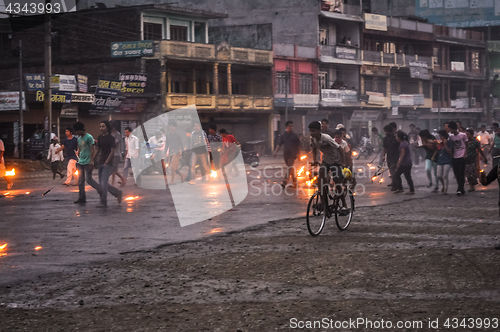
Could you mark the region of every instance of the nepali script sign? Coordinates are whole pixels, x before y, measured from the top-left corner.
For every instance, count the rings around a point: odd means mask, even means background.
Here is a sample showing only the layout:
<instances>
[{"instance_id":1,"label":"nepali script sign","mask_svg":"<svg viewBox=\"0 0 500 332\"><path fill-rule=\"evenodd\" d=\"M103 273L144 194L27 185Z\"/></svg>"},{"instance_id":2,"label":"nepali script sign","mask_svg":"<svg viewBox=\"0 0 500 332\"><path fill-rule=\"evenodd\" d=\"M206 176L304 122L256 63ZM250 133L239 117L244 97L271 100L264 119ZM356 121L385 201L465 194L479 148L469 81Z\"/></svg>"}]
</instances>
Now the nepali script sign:
<instances>
[{"instance_id":1,"label":"nepali script sign","mask_svg":"<svg viewBox=\"0 0 500 332\"><path fill-rule=\"evenodd\" d=\"M119 42L111 43L111 58L130 57L134 57L153 56L155 55L154 42L151 40L147 40L143 41Z\"/></svg>"}]
</instances>

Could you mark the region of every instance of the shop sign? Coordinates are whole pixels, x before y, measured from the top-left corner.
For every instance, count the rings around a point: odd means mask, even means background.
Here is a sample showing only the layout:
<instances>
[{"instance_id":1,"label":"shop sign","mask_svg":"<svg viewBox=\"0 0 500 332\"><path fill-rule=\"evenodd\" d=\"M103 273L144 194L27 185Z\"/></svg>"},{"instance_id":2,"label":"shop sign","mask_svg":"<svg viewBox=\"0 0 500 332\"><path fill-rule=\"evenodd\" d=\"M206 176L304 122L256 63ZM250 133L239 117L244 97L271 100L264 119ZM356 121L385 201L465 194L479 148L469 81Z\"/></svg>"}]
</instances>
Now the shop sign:
<instances>
[{"instance_id":1,"label":"shop sign","mask_svg":"<svg viewBox=\"0 0 500 332\"><path fill-rule=\"evenodd\" d=\"M52 103L70 103L71 101L71 96L72 94L68 92L52 92L51 99ZM45 94L43 91L37 91L36 96L36 101L39 102L44 102L44 98Z\"/></svg>"},{"instance_id":2,"label":"shop sign","mask_svg":"<svg viewBox=\"0 0 500 332\"><path fill-rule=\"evenodd\" d=\"M155 48L154 41L150 40L142 40L144 41L121 42L115 42L111 43L111 58L129 57L133 57L154 56L155 54Z\"/></svg>"},{"instance_id":3,"label":"shop sign","mask_svg":"<svg viewBox=\"0 0 500 332\"><path fill-rule=\"evenodd\" d=\"M147 81L147 75L143 73L139 74L122 74L122 72L119 76L119 80L121 81L121 92L124 93L140 94L144 93Z\"/></svg>"},{"instance_id":4,"label":"shop sign","mask_svg":"<svg viewBox=\"0 0 500 332\"><path fill-rule=\"evenodd\" d=\"M11 92L0 92L0 111L10 111L19 110L19 91L15 91ZM23 93L23 110L26 110L25 97L24 91Z\"/></svg>"}]
</instances>

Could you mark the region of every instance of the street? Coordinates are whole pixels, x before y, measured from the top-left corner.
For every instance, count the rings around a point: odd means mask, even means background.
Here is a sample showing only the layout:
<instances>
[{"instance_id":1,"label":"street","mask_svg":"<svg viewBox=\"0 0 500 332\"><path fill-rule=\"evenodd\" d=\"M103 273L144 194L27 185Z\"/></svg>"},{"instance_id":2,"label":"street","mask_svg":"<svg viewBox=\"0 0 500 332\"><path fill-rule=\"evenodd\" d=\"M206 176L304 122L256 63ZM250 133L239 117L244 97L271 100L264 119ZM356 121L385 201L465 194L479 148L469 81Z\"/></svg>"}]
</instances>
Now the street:
<instances>
[{"instance_id":1,"label":"street","mask_svg":"<svg viewBox=\"0 0 500 332\"><path fill-rule=\"evenodd\" d=\"M9 195L0 199L2 214L0 243L8 243L0 258L0 313L3 331L39 330L130 331L167 330L178 331L239 330L244 331L287 330L300 326L299 321L331 319L340 321L362 317L373 320L398 321L424 321L423 331L430 320L438 319L444 324L446 318L498 318L500 251L493 249L500 241L498 226L497 188L479 188L478 192L461 197L428 193L421 167L414 170L417 196L394 195L385 187L368 179L361 181L368 189L365 195L356 195L357 207L352 225L344 232L339 232L331 218L319 238L308 235L304 217L308 196L252 195L252 185L246 200L232 210L206 221L185 227L179 227L170 197L127 184L123 196L137 198L118 205L111 197L108 210L97 210L98 195L88 188L88 203L83 206L74 205L77 187L57 186L42 196L57 180L46 178L19 181ZM271 160L258 167L278 168L279 162Z\"/></svg>"}]
</instances>

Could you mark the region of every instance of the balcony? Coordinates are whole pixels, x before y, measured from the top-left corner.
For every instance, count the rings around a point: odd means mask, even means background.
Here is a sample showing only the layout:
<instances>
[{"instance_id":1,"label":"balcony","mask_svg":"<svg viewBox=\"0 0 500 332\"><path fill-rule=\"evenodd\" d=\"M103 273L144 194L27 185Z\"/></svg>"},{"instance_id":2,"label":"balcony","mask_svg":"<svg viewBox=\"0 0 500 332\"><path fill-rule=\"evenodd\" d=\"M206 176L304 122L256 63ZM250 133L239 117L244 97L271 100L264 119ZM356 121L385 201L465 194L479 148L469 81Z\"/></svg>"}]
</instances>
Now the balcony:
<instances>
[{"instance_id":1,"label":"balcony","mask_svg":"<svg viewBox=\"0 0 500 332\"><path fill-rule=\"evenodd\" d=\"M191 105L195 105L198 110L236 111L241 111L266 112L271 112L273 108L273 98L270 96L259 96L237 95L218 95L196 94L174 93L167 93L167 110L175 109Z\"/></svg>"},{"instance_id":2,"label":"balcony","mask_svg":"<svg viewBox=\"0 0 500 332\"><path fill-rule=\"evenodd\" d=\"M360 6L352 5L345 4L340 1L331 0L329 1L321 1L321 11L331 12L340 14L356 16L361 16L362 12L361 13L361 8Z\"/></svg>"},{"instance_id":3,"label":"balcony","mask_svg":"<svg viewBox=\"0 0 500 332\"><path fill-rule=\"evenodd\" d=\"M258 50L245 48L231 47L221 47L217 48L215 45L199 43L182 42L178 41L162 40L160 43L160 57L176 59L199 61L222 61L232 63L241 63L253 65L269 66L273 66L273 55L272 51Z\"/></svg>"},{"instance_id":4,"label":"balcony","mask_svg":"<svg viewBox=\"0 0 500 332\"><path fill-rule=\"evenodd\" d=\"M456 28L452 28L444 26L434 25L434 32L436 35L460 39L466 39L480 42L484 42L485 38L484 37L484 33L476 31L467 30Z\"/></svg>"},{"instance_id":5,"label":"balcony","mask_svg":"<svg viewBox=\"0 0 500 332\"><path fill-rule=\"evenodd\" d=\"M367 97L364 101L364 106L369 107L406 107L411 108L413 107L430 108L432 107L433 103L431 98L427 98L422 94L400 94L384 95L383 93L371 92L366 92Z\"/></svg>"},{"instance_id":6,"label":"balcony","mask_svg":"<svg viewBox=\"0 0 500 332\"><path fill-rule=\"evenodd\" d=\"M433 68L433 58L429 57L414 55L399 54L369 51L361 51L361 60L368 63L373 64L378 64L388 66L396 66L405 67L410 66L410 63L415 61L424 62L427 64L428 68Z\"/></svg>"}]
</instances>

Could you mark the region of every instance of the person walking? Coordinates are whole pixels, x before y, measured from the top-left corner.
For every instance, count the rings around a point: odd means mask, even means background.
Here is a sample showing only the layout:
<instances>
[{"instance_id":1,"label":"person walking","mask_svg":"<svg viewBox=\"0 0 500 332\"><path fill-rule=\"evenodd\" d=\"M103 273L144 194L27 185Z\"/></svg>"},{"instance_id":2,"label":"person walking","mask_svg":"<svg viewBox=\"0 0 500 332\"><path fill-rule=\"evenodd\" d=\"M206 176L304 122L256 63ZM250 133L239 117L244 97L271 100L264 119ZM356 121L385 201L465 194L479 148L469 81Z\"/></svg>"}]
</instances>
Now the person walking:
<instances>
[{"instance_id":1,"label":"person walking","mask_svg":"<svg viewBox=\"0 0 500 332\"><path fill-rule=\"evenodd\" d=\"M329 123L328 119L325 118L321 120L321 133L327 134L331 137L334 138L334 132L330 129L329 128Z\"/></svg>"},{"instance_id":2,"label":"person walking","mask_svg":"<svg viewBox=\"0 0 500 332\"><path fill-rule=\"evenodd\" d=\"M202 178L206 176L206 181L210 180L209 175L208 155L207 144L207 134L203 131L199 122L195 122L193 125L193 131L191 134L190 148L192 152L191 159L191 175L190 179L189 184L195 184L196 172L196 165L200 165Z\"/></svg>"},{"instance_id":3,"label":"person walking","mask_svg":"<svg viewBox=\"0 0 500 332\"><path fill-rule=\"evenodd\" d=\"M404 193L402 185L401 175L404 174L406 180L409 186L410 191L406 193L411 195L415 194L414 185L411 175L412 162L411 158L411 154L407 134L401 131L397 131L396 136L397 142L400 144L399 149L399 158L396 165L396 170L395 175L393 179L393 183L396 182L396 186L397 190L393 193L395 194Z\"/></svg>"},{"instance_id":4,"label":"person walking","mask_svg":"<svg viewBox=\"0 0 500 332\"><path fill-rule=\"evenodd\" d=\"M126 181L124 177L120 174L118 170L119 164L121 162L122 140L122 135L117 129L118 124L115 122L112 126L112 130L111 134L114 138L115 140L115 144L113 160L113 172L111 178L111 183L114 187L115 180L115 176L119 177L120 180L118 182L122 187Z\"/></svg>"},{"instance_id":5,"label":"person walking","mask_svg":"<svg viewBox=\"0 0 500 332\"><path fill-rule=\"evenodd\" d=\"M48 151L47 159L52 161L51 162L51 169L53 173L53 179L55 179L56 174L59 174L62 179L64 176L61 171L62 167L63 153L61 150L61 147L58 142L58 138L54 137Z\"/></svg>"},{"instance_id":6,"label":"person walking","mask_svg":"<svg viewBox=\"0 0 500 332\"><path fill-rule=\"evenodd\" d=\"M66 138L62 141L62 145L57 152L63 151L64 155L64 161L67 162L67 170L66 179L63 185L70 186L73 178L78 184L78 176L74 173L76 173L76 167L77 159L76 152L78 148L78 142L77 138L73 134L73 128L67 126L65 133Z\"/></svg>"},{"instance_id":7,"label":"person walking","mask_svg":"<svg viewBox=\"0 0 500 332\"><path fill-rule=\"evenodd\" d=\"M284 151L283 156L285 163L287 167L287 172L283 181L281 185L284 188L287 184L290 177L292 177L293 183L293 187L296 188L297 182L296 171L294 165L295 159L299 156L300 152L300 140L297 134L293 132L293 121L287 121L285 125L286 125L286 130L280 137L279 143L274 152L274 158L276 158L278 152L283 145L284 147Z\"/></svg>"},{"instance_id":8,"label":"person walking","mask_svg":"<svg viewBox=\"0 0 500 332\"><path fill-rule=\"evenodd\" d=\"M220 131L222 138L223 145L220 164L223 166L227 165L229 162L234 161L232 164L232 170L235 175L239 175L239 171L236 164L235 157L238 151L236 138L231 134L227 133L227 132L223 127Z\"/></svg>"},{"instance_id":9,"label":"person walking","mask_svg":"<svg viewBox=\"0 0 500 332\"><path fill-rule=\"evenodd\" d=\"M177 128L177 122L174 120L169 120L168 127L168 132L166 136L165 150L171 176L171 180L168 185L172 185L175 183L175 179L176 173L181 178L181 182L184 182L184 178L182 174L179 170L179 166L182 153L183 149L183 143L180 134L176 132Z\"/></svg>"},{"instance_id":10,"label":"person walking","mask_svg":"<svg viewBox=\"0 0 500 332\"><path fill-rule=\"evenodd\" d=\"M467 138L466 134L458 131L457 124L453 121L451 121L448 126L450 131L449 138L453 143L453 153L452 166L454 174L456 178L458 187L457 190L457 194L458 196L466 194L464 189L465 181L465 160L464 158L466 150L466 146Z\"/></svg>"},{"instance_id":11,"label":"person walking","mask_svg":"<svg viewBox=\"0 0 500 332\"><path fill-rule=\"evenodd\" d=\"M378 128L374 127L371 129L372 133L372 139L371 137L373 147L377 150L375 151L379 156L379 165L382 165L383 161L382 162L383 158L382 152L383 148L383 143L384 135L381 133L379 133Z\"/></svg>"},{"instance_id":12,"label":"person walking","mask_svg":"<svg viewBox=\"0 0 500 332\"><path fill-rule=\"evenodd\" d=\"M468 139L467 144L467 148L465 156L465 175L468 181L469 189L468 191L471 192L475 191L475 187L478 183L477 178L479 177L478 160L479 154L486 161L486 157L481 149L481 145L479 141L475 137L473 129L467 129L466 134Z\"/></svg>"},{"instance_id":13,"label":"person walking","mask_svg":"<svg viewBox=\"0 0 500 332\"><path fill-rule=\"evenodd\" d=\"M109 121L102 121L100 124L100 128L101 134L98 138L97 143L97 151L96 155L99 155L98 165L100 165L98 171L99 186L98 191L100 194L100 203L97 207L103 208L107 207L107 195L108 191L115 197L116 197L120 205L122 198L122 192L108 183L109 177L113 174L114 152L116 144L115 142L115 138L111 133L112 127Z\"/></svg>"},{"instance_id":14,"label":"person walking","mask_svg":"<svg viewBox=\"0 0 500 332\"><path fill-rule=\"evenodd\" d=\"M382 151L383 158L383 162L387 161L387 167L388 167L392 183L392 184L387 185L391 187L391 191L398 191L397 182L394 181L396 170L397 163L399 159L399 150L400 144L397 140L395 136L393 126L389 125L384 126L385 137L383 143L383 153Z\"/></svg>"},{"instance_id":15,"label":"person walking","mask_svg":"<svg viewBox=\"0 0 500 332\"><path fill-rule=\"evenodd\" d=\"M210 148L210 158L213 165L212 169L216 171L220 168L220 154L222 147L222 139L221 135L217 132L217 125L213 124L209 126L209 129L208 140Z\"/></svg>"},{"instance_id":16,"label":"person walking","mask_svg":"<svg viewBox=\"0 0 500 332\"><path fill-rule=\"evenodd\" d=\"M495 132L494 131L494 136L491 145L491 146L492 166L495 167L499 164L500 160L500 128L497 128Z\"/></svg>"},{"instance_id":17,"label":"person walking","mask_svg":"<svg viewBox=\"0 0 500 332\"><path fill-rule=\"evenodd\" d=\"M3 176L7 183L7 190L8 190L12 189L13 185L13 183L6 175L6 170L4 156L5 148L4 143L0 138L0 175Z\"/></svg>"},{"instance_id":18,"label":"person walking","mask_svg":"<svg viewBox=\"0 0 500 332\"><path fill-rule=\"evenodd\" d=\"M485 156L489 155L490 147L490 143L491 139L490 135L486 129L486 125L481 125L479 130L477 134L478 139L481 145L481 149L482 149ZM482 161L487 162L487 158Z\"/></svg>"},{"instance_id":19,"label":"person walking","mask_svg":"<svg viewBox=\"0 0 500 332\"><path fill-rule=\"evenodd\" d=\"M76 152L76 155L78 159L76 166L79 173L78 181L79 191L79 196L75 204L82 204L86 203L85 182L86 182L99 193L99 184L92 178L93 160L95 156L94 138L90 134L86 133L85 127L82 122L76 122L73 127L75 132L78 136L78 148Z\"/></svg>"},{"instance_id":20,"label":"person walking","mask_svg":"<svg viewBox=\"0 0 500 332\"><path fill-rule=\"evenodd\" d=\"M134 161L134 165L139 155L139 140L136 136L132 134L132 127L126 127L124 132L126 137L125 140L125 149L126 149L124 166L123 173L123 179L121 185L122 187L126 184L129 174L129 169Z\"/></svg>"},{"instance_id":21,"label":"person walking","mask_svg":"<svg viewBox=\"0 0 500 332\"><path fill-rule=\"evenodd\" d=\"M435 186L432 192L437 193L439 189L439 184L437 178L437 164L435 160L434 161L435 152L437 149L437 143L434 136L426 129L419 131L419 136L422 142L422 145L418 147L424 149L425 153L425 169L428 180L427 188L433 187L433 182ZM432 174L434 174L434 182L433 181Z\"/></svg>"},{"instance_id":22,"label":"person walking","mask_svg":"<svg viewBox=\"0 0 500 332\"><path fill-rule=\"evenodd\" d=\"M418 167L420 160L420 156L418 148L418 143L419 133L416 129L416 127L414 124L410 124L410 130L408 134L410 149L412 156L413 165Z\"/></svg>"},{"instance_id":23,"label":"person walking","mask_svg":"<svg viewBox=\"0 0 500 332\"><path fill-rule=\"evenodd\" d=\"M452 167L451 162L452 164L453 148L453 142L449 140L449 136L447 131L443 129L438 132L441 142L438 146L438 150L436 150L437 158L437 168L438 180L443 186L441 190L442 194L446 195L448 190L449 182L448 175L449 177L449 172Z\"/></svg>"}]
</instances>

